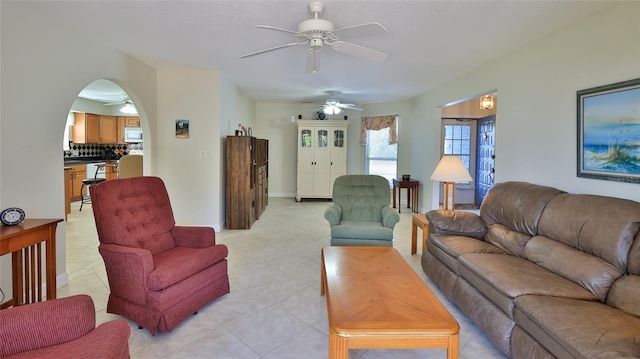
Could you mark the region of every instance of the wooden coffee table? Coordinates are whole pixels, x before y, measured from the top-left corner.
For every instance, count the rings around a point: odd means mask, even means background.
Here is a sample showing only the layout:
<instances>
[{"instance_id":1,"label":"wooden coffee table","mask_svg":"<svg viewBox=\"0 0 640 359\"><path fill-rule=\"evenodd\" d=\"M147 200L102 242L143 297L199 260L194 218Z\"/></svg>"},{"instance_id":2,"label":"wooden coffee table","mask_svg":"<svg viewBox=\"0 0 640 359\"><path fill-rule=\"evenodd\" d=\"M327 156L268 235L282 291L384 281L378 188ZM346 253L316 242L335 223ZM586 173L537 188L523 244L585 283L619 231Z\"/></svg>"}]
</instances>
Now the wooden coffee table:
<instances>
[{"instance_id":1,"label":"wooden coffee table","mask_svg":"<svg viewBox=\"0 0 640 359\"><path fill-rule=\"evenodd\" d=\"M340 359L348 359L348 349L357 348L447 348L447 359L459 358L459 324L396 250L390 247L337 246L323 248L322 253L321 278L321 296L326 293L329 324L329 358Z\"/></svg>"}]
</instances>

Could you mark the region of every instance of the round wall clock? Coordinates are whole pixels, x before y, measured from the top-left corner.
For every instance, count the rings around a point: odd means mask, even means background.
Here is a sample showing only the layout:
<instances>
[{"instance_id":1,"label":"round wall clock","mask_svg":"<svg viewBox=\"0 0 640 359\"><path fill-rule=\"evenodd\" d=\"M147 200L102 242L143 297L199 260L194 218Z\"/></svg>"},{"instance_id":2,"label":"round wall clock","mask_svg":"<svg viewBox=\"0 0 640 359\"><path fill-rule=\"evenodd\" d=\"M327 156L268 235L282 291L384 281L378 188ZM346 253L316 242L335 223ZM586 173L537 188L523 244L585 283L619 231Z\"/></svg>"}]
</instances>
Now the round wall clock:
<instances>
[{"instance_id":1,"label":"round wall clock","mask_svg":"<svg viewBox=\"0 0 640 359\"><path fill-rule=\"evenodd\" d=\"M12 226L21 223L25 218L25 212L21 209L16 207L12 207L4 210L0 213L0 221L5 225Z\"/></svg>"}]
</instances>

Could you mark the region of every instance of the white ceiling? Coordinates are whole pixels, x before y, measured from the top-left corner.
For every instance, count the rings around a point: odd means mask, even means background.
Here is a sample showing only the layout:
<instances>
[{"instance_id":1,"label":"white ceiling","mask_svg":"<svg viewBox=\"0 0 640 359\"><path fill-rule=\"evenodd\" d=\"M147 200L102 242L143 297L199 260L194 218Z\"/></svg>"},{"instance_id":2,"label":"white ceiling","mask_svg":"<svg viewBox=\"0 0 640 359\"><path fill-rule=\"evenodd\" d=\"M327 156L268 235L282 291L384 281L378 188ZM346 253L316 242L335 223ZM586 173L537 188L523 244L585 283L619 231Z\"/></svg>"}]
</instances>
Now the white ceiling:
<instances>
[{"instance_id":1,"label":"white ceiling","mask_svg":"<svg viewBox=\"0 0 640 359\"><path fill-rule=\"evenodd\" d=\"M28 2L23 3L47 19L85 34L106 46L116 48L156 67L187 66L221 71L255 101L301 102L322 100L327 97L326 91L337 91L339 100L360 104L407 99L463 74L529 42L609 5L612 1L326 1L325 8L320 17L332 21L337 28L377 21L389 30L387 35L344 40L389 53L388 59L381 63L371 62L336 51L328 47L322 48L322 59L319 72L315 74L304 74L307 46L295 46L240 60L240 55L296 41L294 36L286 33L255 28L254 24L297 30L298 23L312 17L305 1L146 1L130 0L126 1L50 1ZM112 96L104 101L114 101Z\"/></svg>"}]
</instances>

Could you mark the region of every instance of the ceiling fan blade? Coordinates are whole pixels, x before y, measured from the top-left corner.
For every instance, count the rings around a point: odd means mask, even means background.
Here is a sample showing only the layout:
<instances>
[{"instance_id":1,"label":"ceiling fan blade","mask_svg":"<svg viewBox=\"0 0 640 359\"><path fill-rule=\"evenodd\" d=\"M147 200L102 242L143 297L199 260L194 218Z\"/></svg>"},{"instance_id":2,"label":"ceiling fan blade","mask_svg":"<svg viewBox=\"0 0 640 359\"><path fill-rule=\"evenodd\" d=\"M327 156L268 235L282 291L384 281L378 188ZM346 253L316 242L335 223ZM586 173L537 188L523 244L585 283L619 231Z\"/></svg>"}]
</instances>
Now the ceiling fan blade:
<instances>
[{"instance_id":1,"label":"ceiling fan blade","mask_svg":"<svg viewBox=\"0 0 640 359\"><path fill-rule=\"evenodd\" d=\"M261 54L273 51L280 49L289 47L293 46L306 44L306 42L297 42L293 43L290 43L270 48L250 53L239 56L239 58L244 58Z\"/></svg>"},{"instance_id":2,"label":"ceiling fan blade","mask_svg":"<svg viewBox=\"0 0 640 359\"><path fill-rule=\"evenodd\" d=\"M108 103L104 103L103 106L107 106L120 105L125 104L125 101L121 101L119 102L114 102Z\"/></svg>"},{"instance_id":3,"label":"ceiling fan blade","mask_svg":"<svg viewBox=\"0 0 640 359\"><path fill-rule=\"evenodd\" d=\"M317 73L319 69L320 61L320 49L318 48L310 48L307 56L305 69L305 73Z\"/></svg>"},{"instance_id":4,"label":"ceiling fan blade","mask_svg":"<svg viewBox=\"0 0 640 359\"><path fill-rule=\"evenodd\" d=\"M342 52L355 56L373 61L380 62L385 61L389 54L379 51L369 48L344 41L336 41L331 47L337 51Z\"/></svg>"},{"instance_id":5,"label":"ceiling fan blade","mask_svg":"<svg viewBox=\"0 0 640 359\"><path fill-rule=\"evenodd\" d=\"M276 27L265 25L254 25L254 27L259 28L267 29L277 31L289 33L294 35L299 36L305 37L305 35L304 34L297 31L290 30Z\"/></svg>"},{"instance_id":6,"label":"ceiling fan blade","mask_svg":"<svg viewBox=\"0 0 640 359\"><path fill-rule=\"evenodd\" d=\"M339 37L362 37L382 35L389 33L385 27L378 23L372 22L373 23L368 23L346 27L330 31L335 35Z\"/></svg>"},{"instance_id":7,"label":"ceiling fan blade","mask_svg":"<svg viewBox=\"0 0 640 359\"><path fill-rule=\"evenodd\" d=\"M336 106L340 107L340 108L352 110L359 111L361 112L364 111L363 109L355 106L356 105L350 104L337 104Z\"/></svg>"}]
</instances>

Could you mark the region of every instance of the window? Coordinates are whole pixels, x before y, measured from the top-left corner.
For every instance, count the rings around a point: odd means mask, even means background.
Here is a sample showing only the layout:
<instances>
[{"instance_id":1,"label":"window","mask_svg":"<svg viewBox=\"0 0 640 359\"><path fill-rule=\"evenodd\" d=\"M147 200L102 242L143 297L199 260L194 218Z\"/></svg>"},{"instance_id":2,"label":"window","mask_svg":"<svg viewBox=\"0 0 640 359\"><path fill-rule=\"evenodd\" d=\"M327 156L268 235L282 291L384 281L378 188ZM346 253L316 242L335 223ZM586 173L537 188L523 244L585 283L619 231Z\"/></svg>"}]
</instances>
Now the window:
<instances>
[{"instance_id":1,"label":"window","mask_svg":"<svg viewBox=\"0 0 640 359\"><path fill-rule=\"evenodd\" d=\"M472 138L471 133L471 125L464 124L466 125L444 125L444 149L443 153L446 155L458 155L468 171L470 171L471 153L471 142Z\"/></svg>"},{"instance_id":2,"label":"window","mask_svg":"<svg viewBox=\"0 0 640 359\"><path fill-rule=\"evenodd\" d=\"M367 130L367 143L366 150L365 173L368 174L375 174L385 177L389 182L391 187L393 177L397 179L397 143L390 145L389 142L389 128L384 128L380 130Z\"/></svg>"}]
</instances>

